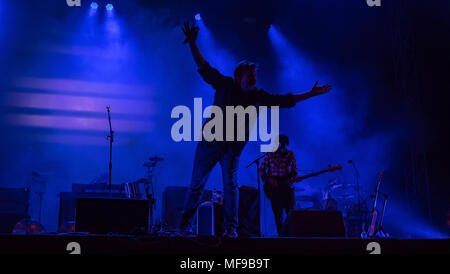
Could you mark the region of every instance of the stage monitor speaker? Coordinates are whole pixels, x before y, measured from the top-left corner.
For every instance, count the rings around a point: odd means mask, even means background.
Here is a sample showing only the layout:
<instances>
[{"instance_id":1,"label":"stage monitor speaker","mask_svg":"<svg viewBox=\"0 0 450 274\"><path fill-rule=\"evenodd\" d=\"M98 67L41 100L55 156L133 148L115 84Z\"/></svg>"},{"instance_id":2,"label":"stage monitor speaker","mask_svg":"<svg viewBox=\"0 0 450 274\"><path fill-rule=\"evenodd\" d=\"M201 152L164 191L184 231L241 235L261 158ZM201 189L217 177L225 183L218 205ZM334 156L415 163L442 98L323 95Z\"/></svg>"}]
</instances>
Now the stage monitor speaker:
<instances>
[{"instance_id":1,"label":"stage monitor speaker","mask_svg":"<svg viewBox=\"0 0 450 274\"><path fill-rule=\"evenodd\" d=\"M14 227L19 221L23 219L28 218L28 215L13 213L0 213L0 233L10 233L12 232Z\"/></svg>"},{"instance_id":2,"label":"stage monitor speaker","mask_svg":"<svg viewBox=\"0 0 450 274\"><path fill-rule=\"evenodd\" d=\"M11 233L14 227L20 220L24 219L29 218L28 212L30 192L28 188L0 188L0 233Z\"/></svg>"},{"instance_id":3,"label":"stage monitor speaker","mask_svg":"<svg viewBox=\"0 0 450 274\"><path fill-rule=\"evenodd\" d=\"M30 196L30 192L28 188L0 188L0 213L12 213L24 215L28 215L29 200Z\"/></svg>"},{"instance_id":4,"label":"stage monitor speaker","mask_svg":"<svg viewBox=\"0 0 450 274\"><path fill-rule=\"evenodd\" d=\"M80 192L60 192L59 220L58 227L68 222L74 222L75 220L76 202L77 198L99 198L120 199L127 199L124 194L99 192L88 192L84 193Z\"/></svg>"},{"instance_id":5,"label":"stage monitor speaker","mask_svg":"<svg viewBox=\"0 0 450 274\"><path fill-rule=\"evenodd\" d=\"M87 232L96 234L119 233L130 233L137 229L143 229L147 232L148 228L149 208L147 200L121 199L89 198L77 198L76 203L75 228L75 232Z\"/></svg>"},{"instance_id":6,"label":"stage monitor speaker","mask_svg":"<svg viewBox=\"0 0 450 274\"><path fill-rule=\"evenodd\" d=\"M206 236L221 236L224 231L224 222L223 207L221 204L210 202L204 202L198 207L197 212L197 235Z\"/></svg>"},{"instance_id":7,"label":"stage monitor speaker","mask_svg":"<svg viewBox=\"0 0 450 274\"><path fill-rule=\"evenodd\" d=\"M341 211L313 211L293 210L287 219L285 228L286 230L287 236L296 237L345 237L346 235L345 227L343 217Z\"/></svg>"},{"instance_id":8,"label":"stage monitor speaker","mask_svg":"<svg viewBox=\"0 0 450 274\"><path fill-rule=\"evenodd\" d=\"M164 190L163 195L163 219L167 230L175 230L178 228L184 206L185 200L189 189L188 187L170 186ZM200 200L201 203L212 200L212 190L204 190Z\"/></svg>"},{"instance_id":9,"label":"stage monitor speaker","mask_svg":"<svg viewBox=\"0 0 450 274\"><path fill-rule=\"evenodd\" d=\"M260 236L260 217L257 199L257 189L252 187L242 186L239 189L239 200L238 215L239 219L238 230L238 235L241 237L245 237ZM177 229L181 218L181 214L183 209L186 196L189 188L188 187L168 186L163 193L163 218L167 229L172 230ZM206 202L212 200L212 190L205 190L200 200L200 203ZM219 217L214 219L218 221Z\"/></svg>"}]
</instances>

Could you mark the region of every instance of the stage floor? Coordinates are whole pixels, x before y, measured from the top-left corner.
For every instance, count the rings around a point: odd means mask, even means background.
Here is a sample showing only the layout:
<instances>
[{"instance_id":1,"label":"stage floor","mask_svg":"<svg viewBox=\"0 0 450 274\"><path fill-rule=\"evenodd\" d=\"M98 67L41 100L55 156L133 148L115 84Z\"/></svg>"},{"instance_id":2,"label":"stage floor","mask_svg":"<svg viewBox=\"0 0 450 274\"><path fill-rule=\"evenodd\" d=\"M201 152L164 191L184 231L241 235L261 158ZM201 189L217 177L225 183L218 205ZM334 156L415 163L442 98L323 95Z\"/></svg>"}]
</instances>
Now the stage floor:
<instances>
[{"instance_id":1,"label":"stage floor","mask_svg":"<svg viewBox=\"0 0 450 274\"><path fill-rule=\"evenodd\" d=\"M152 254L250 254L256 255L261 254L368 254L372 252L371 246L375 245L382 254L401 254L426 253L431 254L450 253L450 239L367 239L345 238L238 238L230 239L226 238L204 237L149 236L101 235L51 234L39 235L22 235L0 234L0 253L59 254L69 254L68 244L72 242L78 243L83 254L125 254L129 253Z\"/></svg>"}]
</instances>

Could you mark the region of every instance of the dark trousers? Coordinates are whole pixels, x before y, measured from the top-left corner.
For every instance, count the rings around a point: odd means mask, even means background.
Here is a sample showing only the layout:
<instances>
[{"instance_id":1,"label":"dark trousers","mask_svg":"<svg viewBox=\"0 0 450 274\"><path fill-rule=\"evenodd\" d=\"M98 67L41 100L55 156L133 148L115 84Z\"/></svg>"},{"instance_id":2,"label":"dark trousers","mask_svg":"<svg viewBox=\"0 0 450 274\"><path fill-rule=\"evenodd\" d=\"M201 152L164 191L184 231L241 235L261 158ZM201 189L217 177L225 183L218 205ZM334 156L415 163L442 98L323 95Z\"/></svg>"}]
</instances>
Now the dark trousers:
<instances>
[{"instance_id":1,"label":"dark trousers","mask_svg":"<svg viewBox=\"0 0 450 274\"><path fill-rule=\"evenodd\" d=\"M224 192L223 202L224 216L224 221L225 229L236 229L238 224L237 207L238 209L238 195L237 172L239 159L239 155L234 154L230 148L225 150L215 143L203 141L198 143L195 154L194 163L191 182L185 202L180 228L183 229L188 225L190 220L195 214L196 210L199 205L201 196L211 171L217 163L220 163L222 171L222 177Z\"/></svg>"},{"instance_id":2,"label":"dark trousers","mask_svg":"<svg viewBox=\"0 0 450 274\"><path fill-rule=\"evenodd\" d=\"M288 186L281 185L275 189L271 195L270 199L274 216L278 234L280 236L285 236L285 231L283 221L282 219L283 215L283 209L287 217L288 217L291 211L294 207L295 202L294 197L294 189Z\"/></svg>"}]
</instances>

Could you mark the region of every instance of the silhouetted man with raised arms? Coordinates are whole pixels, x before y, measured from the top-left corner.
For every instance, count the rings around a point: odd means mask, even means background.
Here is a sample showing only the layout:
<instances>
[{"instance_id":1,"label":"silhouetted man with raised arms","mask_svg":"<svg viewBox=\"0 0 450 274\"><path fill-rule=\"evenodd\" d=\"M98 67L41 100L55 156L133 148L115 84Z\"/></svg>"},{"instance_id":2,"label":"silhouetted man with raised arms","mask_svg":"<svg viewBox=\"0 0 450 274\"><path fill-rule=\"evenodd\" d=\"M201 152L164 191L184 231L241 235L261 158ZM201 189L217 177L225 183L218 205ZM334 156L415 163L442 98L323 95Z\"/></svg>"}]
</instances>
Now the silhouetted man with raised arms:
<instances>
[{"instance_id":1,"label":"silhouetted man with raised arms","mask_svg":"<svg viewBox=\"0 0 450 274\"><path fill-rule=\"evenodd\" d=\"M186 21L182 29L186 38L185 43L188 43L199 73L205 82L211 85L215 89L214 105L220 107L224 114L226 106L241 106L245 108L249 106L277 106L281 108L290 108L299 102L315 96L327 93L332 89L329 85L319 86L315 84L311 91L300 94L274 95L255 87L256 81L256 65L248 63L240 63L234 71L234 78L224 76L216 69L212 67L202 56L196 44L199 28ZM199 204L200 198L210 172L218 162L221 164L224 190L224 215L225 237L237 237L237 229L238 221L237 217L238 197L237 170L240 155L248 140L248 128L246 128L246 141L199 141L195 153L191 184L187 195L180 225L180 230L185 231ZM226 118L222 128L226 130Z\"/></svg>"}]
</instances>

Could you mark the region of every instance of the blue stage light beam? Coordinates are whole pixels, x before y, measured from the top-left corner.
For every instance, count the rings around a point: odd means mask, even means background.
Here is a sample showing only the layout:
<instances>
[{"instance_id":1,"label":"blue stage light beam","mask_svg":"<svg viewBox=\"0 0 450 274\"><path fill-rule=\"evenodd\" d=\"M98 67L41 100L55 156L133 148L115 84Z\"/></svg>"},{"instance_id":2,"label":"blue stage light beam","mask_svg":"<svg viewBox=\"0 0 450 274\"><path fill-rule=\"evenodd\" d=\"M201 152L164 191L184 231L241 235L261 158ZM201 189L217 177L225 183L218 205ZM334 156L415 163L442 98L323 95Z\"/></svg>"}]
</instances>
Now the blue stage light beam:
<instances>
[{"instance_id":1,"label":"blue stage light beam","mask_svg":"<svg viewBox=\"0 0 450 274\"><path fill-rule=\"evenodd\" d=\"M111 11L115 8L114 7L113 4L109 3L106 5L106 10Z\"/></svg>"},{"instance_id":2,"label":"blue stage light beam","mask_svg":"<svg viewBox=\"0 0 450 274\"><path fill-rule=\"evenodd\" d=\"M97 2L93 2L90 4L90 8L88 14L91 17L98 13L97 10L98 12L98 8L99 6Z\"/></svg>"},{"instance_id":3,"label":"blue stage light beam","mask_svg":"<svg viewBox=\"0 0 450 274\"><path fill-rule=\"evenodd\" d=\"M204 20L194 21L199 28L199 35L197 41L201 49L205 54L206 58L210 61L212 65L218 69L225 75L233 75L234 68L238 65L238 60L226 49L218 45L215 40L210 30L206 25Z\"/></svg>"},{"instance_id":4,"label":"blue stage light beam","mask_svg":"<svg viewBox=\"0 0 450 274\"><path fill-rule=\"evenodd\" d=\"M311 88L311 81L313 85L317 76L311 63L303 56L299 52L286 38L281 32L277 26L271 25L268 33L272 46L278 57L280 64L282 67L281 79L281 83L287 84L290 83L295 83L297 88ZM289 86L282 88L290 88Z\"/></svg>"},{"instance_id":5,"label":"blue stage light beam","mask_svg":"<svg viewBox=\"0 0 450 274\"><path fill-rule=\"evenodd\" d=\"M198 12L198 14L196 14L194 18L195 18L196 21L200 21L201 20L201 16Z\"/></svg>"}]
</instances>

